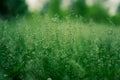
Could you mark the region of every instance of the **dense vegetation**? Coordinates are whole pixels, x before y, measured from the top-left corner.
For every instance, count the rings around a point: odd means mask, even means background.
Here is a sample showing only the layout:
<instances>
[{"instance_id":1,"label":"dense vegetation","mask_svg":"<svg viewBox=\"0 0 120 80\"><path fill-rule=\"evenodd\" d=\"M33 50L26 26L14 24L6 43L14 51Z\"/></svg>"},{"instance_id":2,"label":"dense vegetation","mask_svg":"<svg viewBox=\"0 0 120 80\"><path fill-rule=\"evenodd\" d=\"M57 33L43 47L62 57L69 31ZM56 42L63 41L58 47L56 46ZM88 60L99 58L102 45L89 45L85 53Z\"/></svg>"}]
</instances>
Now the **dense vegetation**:
<instances>
[{"instance_id":1,"label":"dense vegetation","mask_svg":"<svg viewBox=\"0 0 120 80\"><path fill-rule=\"evenodd\" d=\"M0 3L0 80L119 80L120 78L120 49L120 27L114 24L120 24L120 16L119 12L114 16L111 17L106 9L104 9L101 5L104 0L97 0L98 2L94 5L90 7L86 5L85 0L72 0L72 3L68 10L63 10L60 8L61 0L52 0L45 5L41 11L42 16L40 16L40 12L33 14L29 14L23 17L19 15L26 13L27 11L27 6L24 0L1 0ZM98 23L94 23L94 21L97 22Z\"/></svg>"},{"instance_id":2,"label":"dense vegetation","mask_svg":"<svg viewBox=\"0 0 120 80\"><path fill-rule=\"evenodd\" d=\"M120 63L120 33L119 35L120 28L113 25L97 24L93 22L84 23L83 20L79 19L71 19L67 17L63 20L59 20L57 17L51 18L44 17L46 18L40 17L33 17L28 19L24 18L20 20L19 19L14 22L15 21L0 21L0 80L116 80L120 79L120 67L119 69Z\"/></svg>"}]
</instances>

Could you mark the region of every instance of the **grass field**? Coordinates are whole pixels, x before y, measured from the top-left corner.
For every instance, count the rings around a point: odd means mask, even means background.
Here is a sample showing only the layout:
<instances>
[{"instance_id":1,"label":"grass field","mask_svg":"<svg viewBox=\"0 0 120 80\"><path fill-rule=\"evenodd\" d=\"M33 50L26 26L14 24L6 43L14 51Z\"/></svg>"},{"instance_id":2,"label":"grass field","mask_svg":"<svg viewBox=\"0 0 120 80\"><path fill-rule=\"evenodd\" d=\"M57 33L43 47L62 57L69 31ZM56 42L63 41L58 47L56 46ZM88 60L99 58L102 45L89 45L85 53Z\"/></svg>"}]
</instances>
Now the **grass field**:
<instances>
[{"instance_id":1,"label":"grass field","mask_svg":"<svg viewBox=\"0 0 120 80\"><path fill-rule=\"evenodd\" d=\"M93 22L89 22L85 23L80 19L75 19L71 20L70 18L67 18L63 20L59 20L57 17L51 18L43 18L39 16L40 17L33 17L29 19L23 18L24 19L19 19L14 22L15 21L4 21L0 20L0 80L119 80L120 78L120 27L118 27L112 24L98 24Z\"/></svg>"}]
</instances>

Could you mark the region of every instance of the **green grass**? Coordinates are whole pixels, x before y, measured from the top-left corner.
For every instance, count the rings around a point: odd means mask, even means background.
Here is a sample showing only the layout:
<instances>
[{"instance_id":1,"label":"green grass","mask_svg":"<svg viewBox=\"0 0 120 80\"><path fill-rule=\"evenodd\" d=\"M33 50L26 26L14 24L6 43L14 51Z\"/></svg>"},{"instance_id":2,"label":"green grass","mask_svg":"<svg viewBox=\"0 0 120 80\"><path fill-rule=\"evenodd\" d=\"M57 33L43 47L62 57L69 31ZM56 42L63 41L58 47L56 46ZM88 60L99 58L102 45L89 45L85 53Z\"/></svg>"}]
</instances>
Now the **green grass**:
<instances>
[{"instance_id":1,"label":"green grass","mask_svg":"<svg viewBox=\"0 0 120 80\"><path fill-rule=\"evenodd\" d=\"M99 24L93 22L89 22L85 23L82 20L78 19L73 19L67 18L64 20L59 20L57 17L53 18L45 18L38 16L40 17L33 17L28 19L24 18L19 20L19 19L15 21L0 21L0 80L119 80L120 78L120 36L119 31L120 33L120 28L113 25Z\"/></svg>"}]
</instances>

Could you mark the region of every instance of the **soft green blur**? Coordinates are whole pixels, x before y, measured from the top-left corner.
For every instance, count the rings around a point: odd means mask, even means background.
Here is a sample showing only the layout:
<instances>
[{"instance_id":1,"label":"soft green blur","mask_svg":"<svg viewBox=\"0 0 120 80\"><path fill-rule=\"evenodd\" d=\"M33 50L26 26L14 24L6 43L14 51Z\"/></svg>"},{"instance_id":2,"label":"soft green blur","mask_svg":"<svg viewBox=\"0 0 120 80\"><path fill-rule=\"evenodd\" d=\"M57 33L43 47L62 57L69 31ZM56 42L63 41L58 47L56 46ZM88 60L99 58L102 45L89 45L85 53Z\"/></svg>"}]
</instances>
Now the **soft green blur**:
<instances>
[{"instance_id":1,"label":"soft green blur","mask_svg":"<svg viewBox=\"0 0 120 80\"><path fill-rule=\"evenodd\" d=\"M0 18L6 18L15 17L19 15L24 14L26 11L27 13L27 6L25 2L25 0L0 0Z\"/></svg>"},{"instance_id":2,"label":"soft green blur","mask_svg":"<svg viewBox=\"0 0 120 80\"><path fill-rule=\"evenodd\" d=\"M76 16L78 17L82 16L83 17L87 20L91 20L92 19L93 21L106 23L107 21L107 23L112 22L115 24L119 24L120 20L119 15L120 17L119 10L119 5L118 7L117 14L113 16L110 16L108 12L108 9L107 9L103 7L103 3L105 2L104 0L100 0L94 1L94 5L90 6L89 7L86 3L86 0L71 0L71 5L67 8L69 9L64 10L60 8L62 1L63 0L50 0L50 1L45 3L42 9L41 11L40 9L39 15L43 15L41 16L47 15L51 17L56 16L56 15L60 17L61 18L63 18L67 16L75 18ZM22 13L22 15L27 13L27 15L33 14L37 12L30 13L28 10L27 5L25 0L1 0L0 3L0 17L3 18L7 16L9 19L12 15L12 17L20 16Z\"/></svg>"}]
</instances>

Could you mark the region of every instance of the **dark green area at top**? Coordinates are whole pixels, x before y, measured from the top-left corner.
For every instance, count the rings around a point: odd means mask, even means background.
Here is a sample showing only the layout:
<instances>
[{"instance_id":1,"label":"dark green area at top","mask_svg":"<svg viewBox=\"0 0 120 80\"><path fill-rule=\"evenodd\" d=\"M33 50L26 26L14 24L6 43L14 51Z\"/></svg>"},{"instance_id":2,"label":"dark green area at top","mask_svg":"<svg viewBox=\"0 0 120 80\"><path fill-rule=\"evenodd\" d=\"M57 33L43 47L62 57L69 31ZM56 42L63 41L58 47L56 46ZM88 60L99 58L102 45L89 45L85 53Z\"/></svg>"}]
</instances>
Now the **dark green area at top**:
<instances>
[{"instance_id":1,"label":"dark green area at top","mask_svg":"<svg viewBox=\"0 0 120 80\"><path fill-rule=\"evenodd\" d=\"M0 0L0 16L3 17L11 17L23 14L27 11L27 6L25 2L25 0Z\"/></svg>"}]
</instances>

